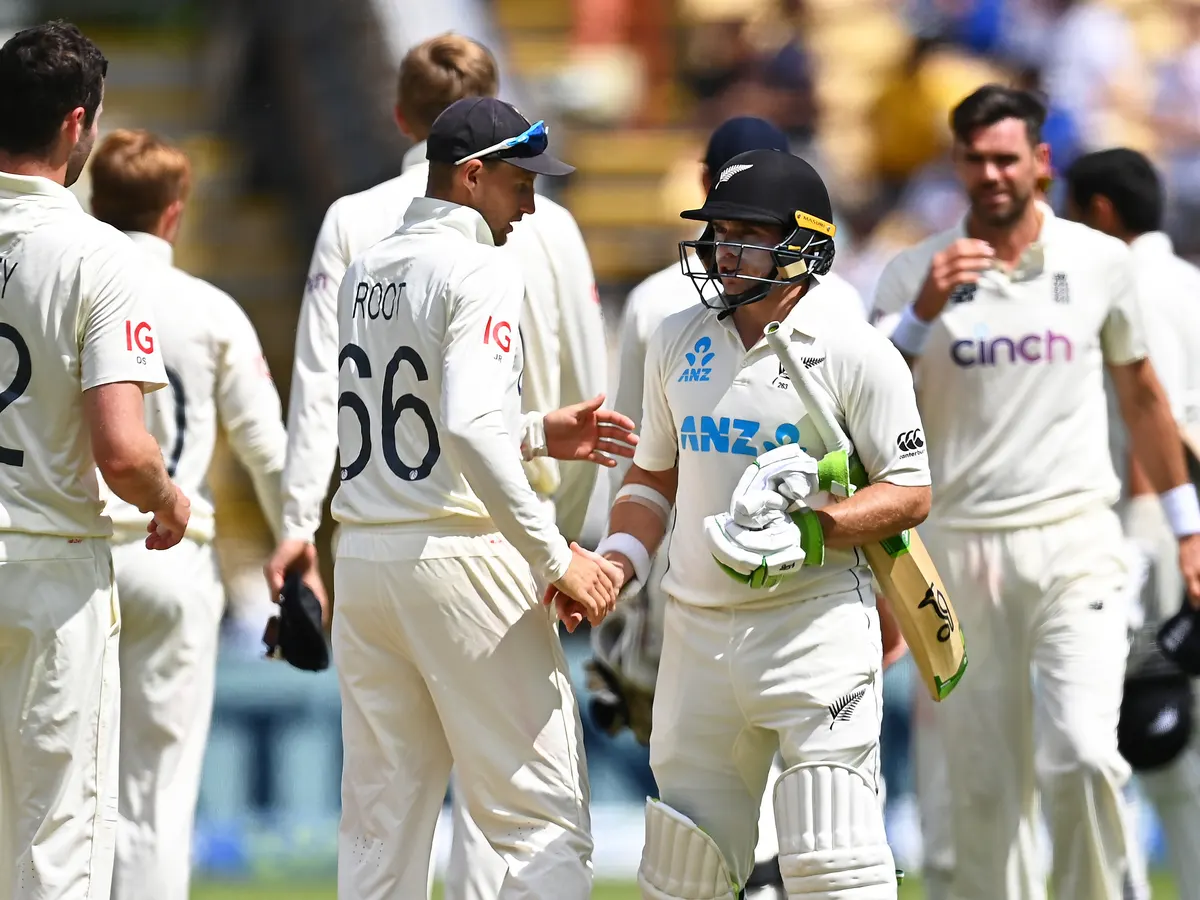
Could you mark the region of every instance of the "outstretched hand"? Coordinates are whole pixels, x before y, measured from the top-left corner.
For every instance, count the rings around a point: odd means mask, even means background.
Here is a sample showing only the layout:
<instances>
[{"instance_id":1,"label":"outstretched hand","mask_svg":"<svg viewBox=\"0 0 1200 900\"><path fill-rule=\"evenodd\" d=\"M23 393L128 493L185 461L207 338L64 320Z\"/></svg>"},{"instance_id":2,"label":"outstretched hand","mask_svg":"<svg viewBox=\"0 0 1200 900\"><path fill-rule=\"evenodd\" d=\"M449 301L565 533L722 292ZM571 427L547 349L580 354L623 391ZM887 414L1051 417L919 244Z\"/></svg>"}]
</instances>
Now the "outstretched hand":
<instances>
[{"instance_id":1,"label":"outstretched hand","mask_svg":"<svg viewBox=\"0 0 1200 900\"><path fill-rule=\"evenodd\" d=\"M614 411L600 408L606 395L600 394L590 400L564 407L546 414L543 421L548 456L561 460L587 460L610 468L616 465L615 455L632 459L638 438L633 432L635 425L632 419Z\"/></svg>"}]
</instances>

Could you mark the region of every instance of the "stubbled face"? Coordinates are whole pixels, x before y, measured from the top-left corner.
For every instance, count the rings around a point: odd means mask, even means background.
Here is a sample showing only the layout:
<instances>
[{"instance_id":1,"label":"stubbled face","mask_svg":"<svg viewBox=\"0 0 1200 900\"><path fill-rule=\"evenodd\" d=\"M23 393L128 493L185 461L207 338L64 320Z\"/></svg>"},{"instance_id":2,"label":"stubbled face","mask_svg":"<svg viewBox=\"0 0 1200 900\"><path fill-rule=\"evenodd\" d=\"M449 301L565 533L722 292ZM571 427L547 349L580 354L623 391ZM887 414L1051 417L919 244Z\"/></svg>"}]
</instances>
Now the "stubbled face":
<instances>
[{"instance_id":1,"label":"stubbled face","mask_svg":"<svg viewBox=\"0 0 1200 900\"><path fill-rule=\"evenodd\" d=\"M499 247L505 244L514 224L527 214L532 214L535 210L534 184L536 175L523 169L504 163L479 166L471 191L474 208L482 215L492 234L494 243Z\"/></svg>"},{"instance_id":2,"label":"stubbled face","mask_svg":"<svg viewBox=\"0 0 1200 900\"><path fill-rule=\"evenodd\" d=\"M1009 227L1020 219L1035 196L1039 180L1049 174L1048 147L1044 144L1032 145L1024 122L1014 117L977 130L966 142L957 142L954 151L956 168L969 196L973 216L980 223L997 228Z\"/></svg>"},{"instance_id":3,"label":"stubbled face","mask_svg":"<svg viewBox=\"0 0 1200 900\"><path fill-rule=\"evenodd\" d=\"M725 293L736 296L762 284L736 275L747 275L762 278L771 277L775 268L775 263L769 250L720 245L716 251L716 264ZM713 220L714 241L774 247L783 239L782 228L778 226L731 220Z\"/></svg>"}]
</instances>

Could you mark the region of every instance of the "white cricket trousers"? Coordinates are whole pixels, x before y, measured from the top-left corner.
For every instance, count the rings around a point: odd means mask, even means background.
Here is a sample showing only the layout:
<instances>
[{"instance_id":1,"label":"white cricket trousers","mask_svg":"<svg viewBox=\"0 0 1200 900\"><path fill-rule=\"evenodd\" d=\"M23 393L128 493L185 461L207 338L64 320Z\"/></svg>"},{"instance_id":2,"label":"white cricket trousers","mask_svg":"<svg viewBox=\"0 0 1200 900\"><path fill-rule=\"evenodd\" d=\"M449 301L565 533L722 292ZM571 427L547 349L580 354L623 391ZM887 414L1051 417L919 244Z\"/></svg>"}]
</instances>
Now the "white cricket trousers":
<instances>
[{"instance_id":1,"label":"white cricket trousers","mask_svg":"<svg viewBox=\"0 0 1200 900\"><path fill-rule=\"evenodd\" d=\"M969 671L952 694L934 707L944 762L951 822L927 825L927 832L953 840L950 900L1038 900L1046 895L1035 840L1039 792L1053 847L1051 883L1055 897L1094 900L1121 900L1127 853L1127 827L1122 789L1131 771L1117 749L1116 733L1127 653L1129 561L1117 516L1106 509L1044 527L990 532L950 530L923 524L921 532L959 615L968 647ZM937 764L927 759L918 764L927 771Z\"/></svg>"},{"instance_id":2,"label":"white cricket trousers","mask_svg":"<svg viewBox=\"0 0 1200 900\"><path fill-rule=\"evenodd\" d=\"M121 696L119 817L112 900L188 900L194 817L212 711L219 627L224 604L224 596L213 548L186 538L168 551L148 551L141 541L114 545L113 559L124 621L120 641Z\"/></svg>"},{"instance_id":3,"label":"white cricket trousers","mask_svg":"<svg viewBox=\"0 0 1200 900\"><path fill-rule=\"evenodd\" d=\"M1200 900L1200 752L1200 683L1194 682L1197 704L1195 711L1196 723L1190 744L1179 757L1170 764L1155 771L1139 773L1137 777L1144 792L1155 808L1165 833L1170 864L1181 900ZM1156 494L1130 498L1124 512L1123 518L1128 536L1140 544L1149 555L1156 575L1157 596L1150 598L1158 608L1146 610L1149 622L1156 622L1175 613L1183 601L1184 586L1178 563L1178 545Z\"/></svg>"},{"instance_id":4,"label":"white cricket trousers","mask_svg":"<svg viewBox=\"0 0 1200 900\"><path fill-rule=\"evenodd\" d=\"M336 548L333 647L341 692L344 757L339 845L339 900L413 900L427 892L432 842L452 763L470 815L507 866L497 900L586 900L592 883L589 799L580 720L552 609L542 606L529 567L515 549L497 533L420 534L403 528L377 530L343 525Z\"/></svg>"},{"instance_id":5,"label":"white cricket trousers","mask_svg":"<svg viewBox=\"0 0 1200 900\"><path fill-rule=\"evenodd\" d=\"M767 608L703 608L670 599L667 606L650 744L650 764L663 802L690 818L716 841L737 883L744 884L754 865L761 800L777 750L786 769L799 764L825 761L852 766L879 790L879 740L882 717L882 638L869 583L860 590Z\"/></svg>"},{"instance_id":6,"label":"white cricket trousers","mask_svg":"<svg viewBox=\"0 0 1200 900\"><path fill-rule=\"evenodd\" d=\"M108 541L5 533L0 534L0 900L106 900L110 895L117 819L119 698L118 643L121 621Z\"/></svg>"}]
</instances>

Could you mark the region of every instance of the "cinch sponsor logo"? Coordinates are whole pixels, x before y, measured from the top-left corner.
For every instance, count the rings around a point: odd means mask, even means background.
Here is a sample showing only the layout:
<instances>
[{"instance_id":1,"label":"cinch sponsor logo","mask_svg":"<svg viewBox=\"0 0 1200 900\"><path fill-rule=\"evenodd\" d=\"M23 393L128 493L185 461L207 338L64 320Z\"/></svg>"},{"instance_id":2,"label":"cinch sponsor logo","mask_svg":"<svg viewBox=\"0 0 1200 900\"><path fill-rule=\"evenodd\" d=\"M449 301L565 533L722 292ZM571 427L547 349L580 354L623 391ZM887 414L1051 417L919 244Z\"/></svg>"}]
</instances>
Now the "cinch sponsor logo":
<instances>
[{"instance_id":1,"label":"cinch sponsor logo","mask_svg":"<svg viewBox=\"0 0 1200 900\"><path fill-rule=\"evenodd\" d=\"M761 423L753 420L688 416L683 420L680 430L680 447L682 451L725 453L756 457L781 445L798 443L800 430L792 423L780 424L774 431L773 440L761 440L759 433L762 429Z\"/></svg>"},{"instance_id":2,"label":"cinch sponsor logo","mask_svg":"<svg viewBox=\"0 0 1200 900\"><path fill-rule=\"evenodd\" d=\"M989 366L1023 363L1046 363L1050 364L1073 361L1073 344L1068 336L1049 331L1015 337L998 336L990 338L985 335L980 337L955 341L951 346L950 353L955 363L962 367Z\"/></svg>"}]
</instances>

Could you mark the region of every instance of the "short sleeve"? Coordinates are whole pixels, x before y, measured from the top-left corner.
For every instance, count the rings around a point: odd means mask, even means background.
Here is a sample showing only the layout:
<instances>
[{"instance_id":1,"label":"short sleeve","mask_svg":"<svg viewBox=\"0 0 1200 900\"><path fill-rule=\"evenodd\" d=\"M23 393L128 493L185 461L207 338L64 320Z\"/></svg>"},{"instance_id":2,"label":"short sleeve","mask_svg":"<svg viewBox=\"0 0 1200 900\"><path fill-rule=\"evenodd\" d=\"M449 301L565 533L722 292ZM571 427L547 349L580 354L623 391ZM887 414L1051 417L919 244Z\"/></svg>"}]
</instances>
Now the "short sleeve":
<instances>
[{"instance_id":1,"label":"short sleeve","mask_svg":"<svg viewBox=\"0 0 1200 900\"><path fill-rule=\"evenodd\" d=\"M164 289L156 268L137 256L131 242L129 248L103 247L84 254L81 273L80 336L81 387L84 391L106 384L121 382L139 382L146 393L165 386L167 382L152 306L155 291Z\"/></svg>"},{"instance_id":2,"label":"short sleeve","mask_svg":"<svg viewBox=\"0 0 1200 900\"><path fill-rule=\"evenodd\" d=\"M844 363L837 372L840 381L844 378L845 389L836 391L843 409L847 432L872 483L885 482L901 486L926 486L931 484L925 435L917 404L911 372L898 350L880 334L869 333L857 342L858 354L844 354Z\"/></svg>"},{"instance_id":3,"label":"short sleeve","mask_svg":"<svg viewBox=\"0 0 1200 900\"><path fill-rule=\"evenodd\" d=\"M1131 254L1122 247L1109 274L1108 283L1110 290L1109 308L1101 329L1101 345L1105 363L1112 365L1127 365L1147 357L1148 352L1141 298L1136 286Z\"/></svg>"},{"instance_id":4,"label":"short sleeve","mask_svg":"<svg viewBox=\"0 0 1200 900\"><path fill-rule=\"evenodd\" d=\"M663 363L665 336L664 329L660 326L650 341L645 361L642 406L642 418L640 423L639 442L635 451L634 464L647 471L663 471L675 467L678 458L677 431L667 395L663 373Z\"/></svg>"}]
</instances>

